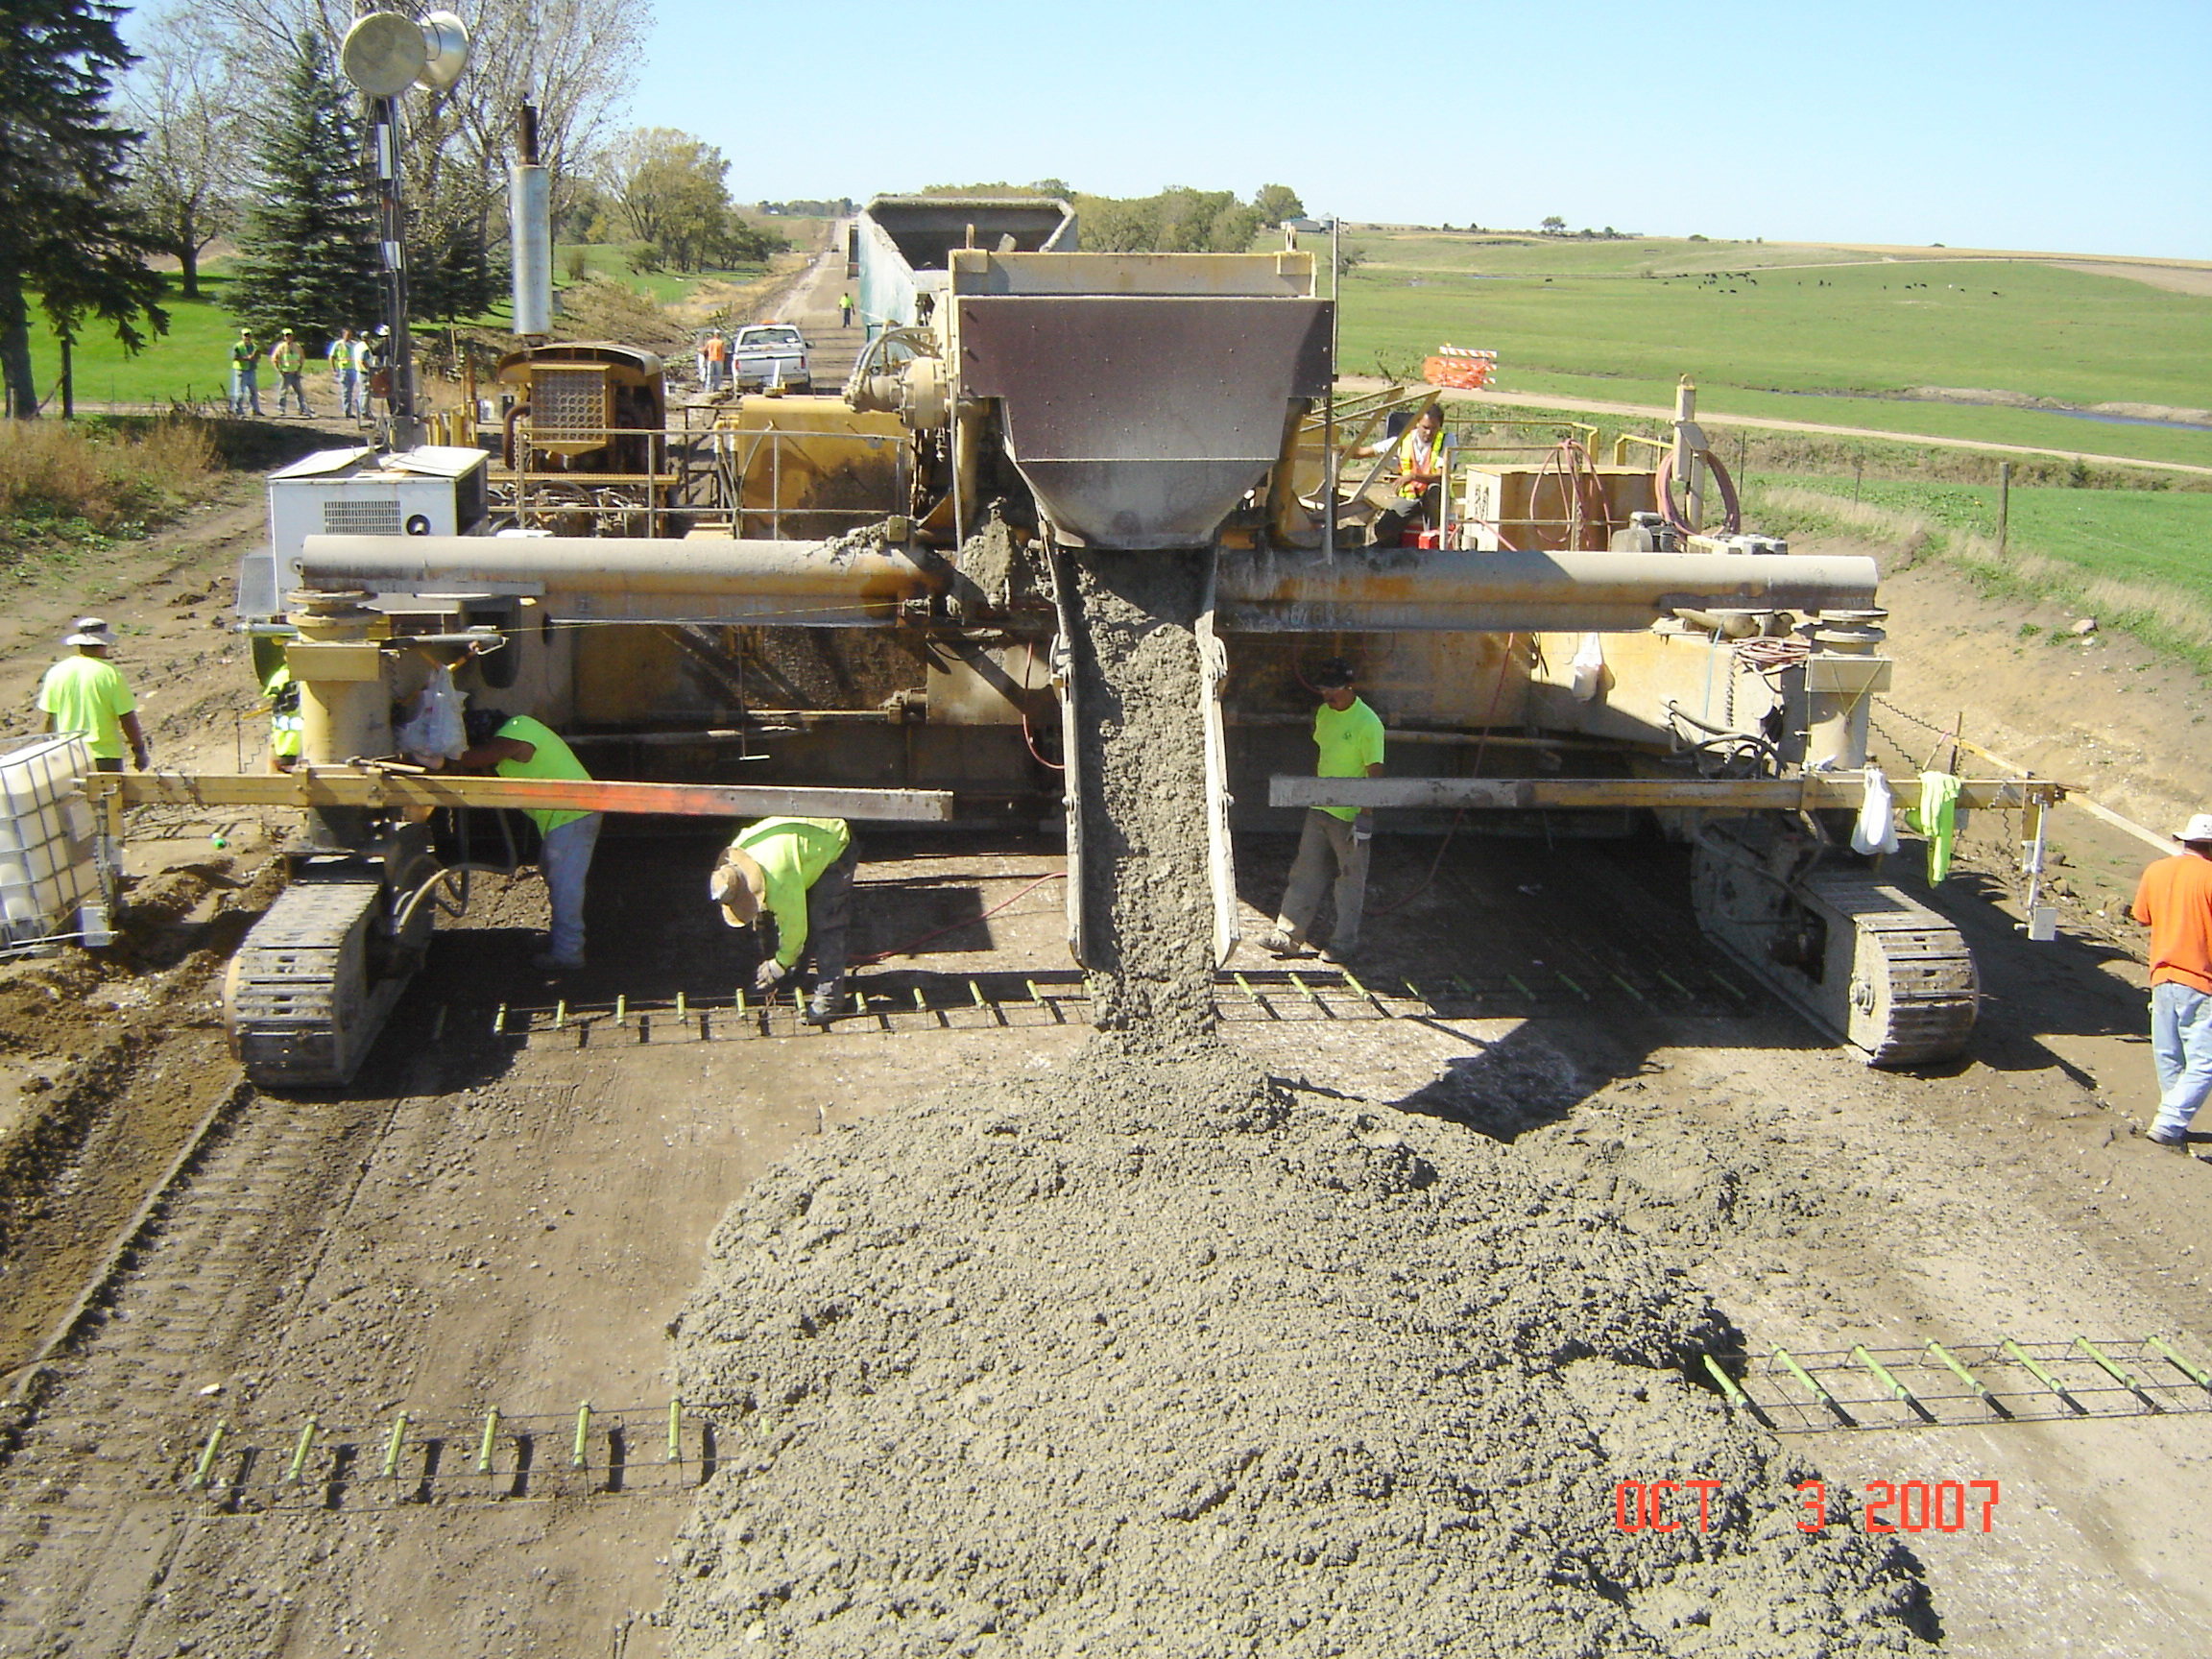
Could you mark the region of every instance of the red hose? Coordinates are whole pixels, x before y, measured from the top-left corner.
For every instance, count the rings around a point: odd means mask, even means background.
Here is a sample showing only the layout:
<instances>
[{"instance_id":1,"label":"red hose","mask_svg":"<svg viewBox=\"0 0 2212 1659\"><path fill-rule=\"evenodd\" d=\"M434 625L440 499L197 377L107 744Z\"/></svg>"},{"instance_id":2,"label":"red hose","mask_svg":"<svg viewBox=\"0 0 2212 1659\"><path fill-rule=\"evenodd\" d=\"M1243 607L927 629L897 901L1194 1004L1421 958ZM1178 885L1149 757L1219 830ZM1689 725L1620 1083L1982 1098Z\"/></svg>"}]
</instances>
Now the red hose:
<instances>
[{"instance_id":1,"label":"red hose","mask_svg":"<svg viewBox=\"0 0 2212 1659\"><path fill-rule=\"evenodd\" d=\"M1674 481L1672 452L1663 453L1654 476L1654 489L1659 512L1669 524L1683 534L1696 533L1674 503L1671 493ZM1736 534L1742 530L1741 504L1732 478L1719 458L1708 449L1698 453L1709 468L1719 490L1725 510L1723 533Z\"/></svg>"}]
</instances>

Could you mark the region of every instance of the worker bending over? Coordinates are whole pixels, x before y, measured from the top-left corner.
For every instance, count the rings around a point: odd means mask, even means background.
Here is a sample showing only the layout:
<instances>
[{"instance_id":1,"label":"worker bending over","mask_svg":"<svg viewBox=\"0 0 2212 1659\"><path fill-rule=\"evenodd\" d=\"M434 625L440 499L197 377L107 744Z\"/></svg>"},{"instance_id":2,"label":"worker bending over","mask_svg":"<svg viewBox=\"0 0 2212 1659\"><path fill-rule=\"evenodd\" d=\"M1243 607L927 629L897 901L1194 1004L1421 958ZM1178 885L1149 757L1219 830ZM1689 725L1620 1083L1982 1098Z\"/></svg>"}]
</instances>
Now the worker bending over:
<instances>
[{"instance_id":1,"label":"worker bending over","mask_svg":"<svg viewBox=\"0 0 2212 1659\"><path fill-rule=\"evenodd\" d=\"M541 831L540 864L547 887L550 924L548 949L531 959L533 969L559 974L586 967L584 909L589 871L604 819L600 812L549 808L524 808ZM589 781L590 777L566 743L542 723L529 716L509 717L499 710L470 709L464 718L469 746L459 760L465 769L506 777Z\"/></svg>"},{"instance_id":2,"label":"worker bending over","mask_svg":"<svg viewBox=\"0 0 2212 1659\"><path fill-rule=\"evenodd\" d=\"M839 819L770 817L740 830L725 851L710 878L709 895L733 928L757 924L764 913L775 919L778 946L772 956L764 954L754 978L757 989L768 996L798 968L811 944L817 981L803 1015L812 1024L827 1025L842 1012L847 936L857 859L849 826Z\"/></svg>"},{"instance_id":3,"label":"worker bending over","mask_svg":"<svg viewBox=\"0 0 2212 1659\"><path fill-rule=\"evenodd\" d=\"M1358 948L1374 823L1372 812L1349 807L1311 807L1307 811L1300 843L1274 929L1262 940L1262 948L1277 955L1301 955L1334 865L1335 919L1330 944L1321 953L1325 960L1339 961ZM1324 661L1311 679L1324 700L1314 718L1313 737L1319 752L1316 776L1323 778L1375 777L1382 775L1385 733L1380 717L1356 694L1354 669L1343 658Z\"/></svg>"},{"instance_id":4,"label":"worker bending over","mask_svg":"<svg viewBox=\"0 0 2212 1659\"><path fill-rule=\"evenodd\" d=\"M51 665L42 680L35 706L44 717L41 731L52 733L83 733L96 771L121 772L126 742L138 771L148 769L148 745L135 711L135 701L120 670L107 661L109 639L105 620L86 616L64 641L75 653Z\"/></svg>"}]
</instances>

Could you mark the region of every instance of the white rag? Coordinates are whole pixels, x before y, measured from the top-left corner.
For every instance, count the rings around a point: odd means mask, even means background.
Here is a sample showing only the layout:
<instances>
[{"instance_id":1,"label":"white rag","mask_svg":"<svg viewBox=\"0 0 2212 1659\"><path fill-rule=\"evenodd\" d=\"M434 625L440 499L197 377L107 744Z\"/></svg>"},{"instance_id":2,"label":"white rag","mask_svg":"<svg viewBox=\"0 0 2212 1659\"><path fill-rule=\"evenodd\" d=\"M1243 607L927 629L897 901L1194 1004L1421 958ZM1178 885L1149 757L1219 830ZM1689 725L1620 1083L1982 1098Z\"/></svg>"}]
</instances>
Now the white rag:
<instances>
[{"instance_id":1,"label":"white rag","mask_svg":"<svg viewBox=\"0 0 2212 1659\"><path fill-rule=\"evenodd\" d=\"M1885 775L1879 766L1869 764L1865 767L1863 805L1852 832L1850 844L1853 851L1863 854L1897 852L1899 844L1894 819L1893 796Z\"/></svg>"}]
</instances>

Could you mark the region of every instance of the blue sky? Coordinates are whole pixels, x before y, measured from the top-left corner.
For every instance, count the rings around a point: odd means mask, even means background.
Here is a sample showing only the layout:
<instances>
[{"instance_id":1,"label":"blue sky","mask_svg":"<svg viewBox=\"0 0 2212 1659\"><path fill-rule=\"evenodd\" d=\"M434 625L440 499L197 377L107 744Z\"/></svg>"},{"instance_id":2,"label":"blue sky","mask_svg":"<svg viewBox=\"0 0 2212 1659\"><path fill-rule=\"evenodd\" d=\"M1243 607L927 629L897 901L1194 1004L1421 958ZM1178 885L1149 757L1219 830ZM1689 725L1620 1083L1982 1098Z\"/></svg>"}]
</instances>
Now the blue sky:
<instances>
[{"instance_id":1,"label":"blue sky","mask_svg":"<svg viewBox=\"0 0 2212 1659\"><path fill-rule=\"evenodd\" d=\"M1719 237L1980 246L2212 259L2212 0L2108 0L2103 5L1707 0L1690 7L1650 4L1320 6L1306 0L1112 0L1084 4L879 0L776 10L720 0L662 0L633 109L636 121L694 132L724 150L739 199L854 196L950 182L1061 177L1079 189L1124 196L1179 183L1249 192L1268 180L1291 184L1310 209L1358 219L1530 228L1551 213L1581 226Z\"/></svg>"}]
</instances>

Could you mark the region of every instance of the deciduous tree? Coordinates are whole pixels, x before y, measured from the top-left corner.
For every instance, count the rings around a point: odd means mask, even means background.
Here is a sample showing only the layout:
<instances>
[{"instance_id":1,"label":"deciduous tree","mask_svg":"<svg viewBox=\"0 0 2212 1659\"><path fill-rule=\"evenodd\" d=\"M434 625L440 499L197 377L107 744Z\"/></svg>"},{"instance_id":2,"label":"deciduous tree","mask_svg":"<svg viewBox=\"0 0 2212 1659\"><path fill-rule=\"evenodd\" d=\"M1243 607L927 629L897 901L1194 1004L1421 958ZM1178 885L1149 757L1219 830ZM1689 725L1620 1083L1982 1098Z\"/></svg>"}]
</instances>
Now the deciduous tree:
<instances>
[{"instance_id":1,"label":"deciduous tree","mask_svg":"<svg viewBox=\"0 0 2212 1659\"><path fill-rule=\"evenodd\" d=\"M139 134L110 119L108 108L113 78L132 61L116 30L117 9L89 0L0 0L0 371L10 409L18 419L36 417L38 405L29 342L29 304L34 291L56 327L72 332L89 316L110 325L129 351L143 346L142 319L156 332L165 331L168 318L158 303L165 283L144 261L156 250L125 199L128 157Z\"/></svg>"},{"instance_id":2,"label":"deciduous tree","mask_svg":"<svg viewBox=\"0 0 2212 1659\"><path fill-rule=\"evenodd\" d=\"M215 29L199 12L180 7L156 17L143 42L144 50L118 101L122 114L145 133L131 169L131 199L160 246L180 261L181 296L200 298L198 260L209 243L235 228L244 189L240 157L247 148L246 113L252 101L240 66Z\"/></svg>"},{"instance_id":3,"label":"deciduous tree","mask_svg":"<svg viewBox=\"0 0 2212 1659\"><path fill-rule=\"evenodd\" d=\"M1286 185L1271 183L1262 185L1255 196L1253 204L1260 212L1262 225L1269 228L1278 228L1286 220L1303 217L1305 213L1303 203L1295 192Z\"/></svg>"}]
</instances>

